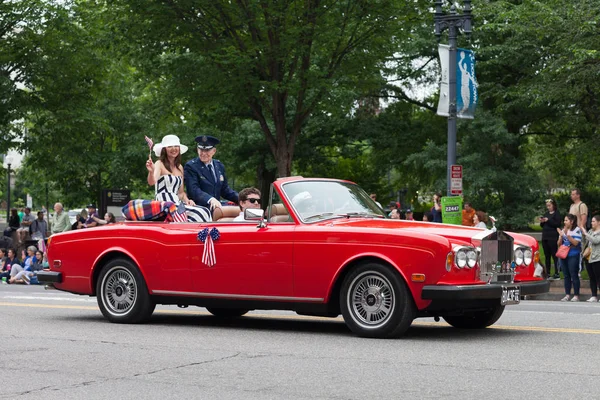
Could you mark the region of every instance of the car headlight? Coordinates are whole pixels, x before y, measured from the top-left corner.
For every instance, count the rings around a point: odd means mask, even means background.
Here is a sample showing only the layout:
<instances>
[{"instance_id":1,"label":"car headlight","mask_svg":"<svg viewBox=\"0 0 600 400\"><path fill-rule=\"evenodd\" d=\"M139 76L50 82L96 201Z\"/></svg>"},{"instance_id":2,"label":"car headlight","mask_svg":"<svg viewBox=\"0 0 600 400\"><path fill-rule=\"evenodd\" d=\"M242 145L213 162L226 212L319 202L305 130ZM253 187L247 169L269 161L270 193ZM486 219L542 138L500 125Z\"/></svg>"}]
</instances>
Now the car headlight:
<instances>
[{"instance_id":1,"label":"car headlight","mask_svg":"<svg viewBox=\"0 0 600 400\"><path fill-rule=\"evenodd\" d=\"M458 268L463 268L467 266L472 269L476 264L478 260L478 256L477 252L474 248L470 247L459 247L457 246L454 250L455 254L454 261Z\"/></svg>"},{"instance_id":2,"label":"car headlight","mask_svg":"<svg viewBox=\"0 0 600 400\"><path fill-rule=\"evenodd\" d=\"M514 260L516 265L519 266L523 265L524 259L524 249L522 248L517 248L514 252Z\"/></svg>"},{"instance_id":3,"label":"car headlight","mask_svg":"<svg viewBox=\"0 0 600 400\"><path fill-rule=\"evenodd\" d=\"M474 249L470 249L472 250L467 251L467 265L471 268L472 268L476 265L478 257L477 253Z\"/></svg>"},{"instance_id":4,"label":"car headlight","mask_svg":"<svg viewBox=\"0 0 600 400\"><path fill-rule=\"evenodd\" d=\"M520 245L516 245L514 249L514 262L516 266L524 266L529 265L532 263L534 256L533 250L529 247Z\"/></svg>"},{"instance_id":5,"label":"car headlight","mask_svg":"<svg viewBox=\"0 0 600 400\"><path fill-rule=\"evenodd\" d=\"M456 253L456 257L455 259L456 265L460 268L462 268L466 266L468 262L467 257L467 253L463 248Z\"/></svg>"}]
</instances>

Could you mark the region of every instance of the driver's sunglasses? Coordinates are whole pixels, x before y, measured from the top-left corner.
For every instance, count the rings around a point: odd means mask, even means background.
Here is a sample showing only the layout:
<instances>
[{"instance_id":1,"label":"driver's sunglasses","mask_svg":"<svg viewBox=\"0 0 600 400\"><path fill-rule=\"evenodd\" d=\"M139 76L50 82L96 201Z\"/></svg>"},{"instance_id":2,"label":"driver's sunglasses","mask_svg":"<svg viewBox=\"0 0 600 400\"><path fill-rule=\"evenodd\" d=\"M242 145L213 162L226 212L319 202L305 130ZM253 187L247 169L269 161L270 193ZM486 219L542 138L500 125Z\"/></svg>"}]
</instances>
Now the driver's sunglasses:
<instances>
[{"instance_id":1,"label":"driver's sunglasses","mask_svg":"<svg viewBox=\"0 0 600 400\"><path fill-rule=\"evenodd\" d=\"M254 198L248 198L247 201L251 202L253 204L260 202L261 199L259 197L258 199Z\"/></svg>"}]
</instances>

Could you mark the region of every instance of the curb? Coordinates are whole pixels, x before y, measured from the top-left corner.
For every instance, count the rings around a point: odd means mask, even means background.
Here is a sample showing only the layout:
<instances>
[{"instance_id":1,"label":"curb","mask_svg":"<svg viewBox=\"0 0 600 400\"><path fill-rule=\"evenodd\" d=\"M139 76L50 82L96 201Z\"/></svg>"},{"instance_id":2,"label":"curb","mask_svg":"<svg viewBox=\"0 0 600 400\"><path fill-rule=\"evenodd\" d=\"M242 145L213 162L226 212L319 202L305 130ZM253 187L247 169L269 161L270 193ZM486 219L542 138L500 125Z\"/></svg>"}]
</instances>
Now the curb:
<instances>
[{"instance_id":1,"label":"curb","mask_svg":"<svg viewBox=\"0 0 600 400\"><path fill-rule=\"evenodd\" d=\"M550 288L549 292L544 294L524 296L523 299L526 300L558 301L559 301L565 296L564 285L564 278L559 280L554 280L550 281ZM581 283L580 288L580 302L584 302L588 300L591 296L589 280L580 280ZM571 295L573 295L573 289L571 289Z\"/></svg>"}]
</instances>

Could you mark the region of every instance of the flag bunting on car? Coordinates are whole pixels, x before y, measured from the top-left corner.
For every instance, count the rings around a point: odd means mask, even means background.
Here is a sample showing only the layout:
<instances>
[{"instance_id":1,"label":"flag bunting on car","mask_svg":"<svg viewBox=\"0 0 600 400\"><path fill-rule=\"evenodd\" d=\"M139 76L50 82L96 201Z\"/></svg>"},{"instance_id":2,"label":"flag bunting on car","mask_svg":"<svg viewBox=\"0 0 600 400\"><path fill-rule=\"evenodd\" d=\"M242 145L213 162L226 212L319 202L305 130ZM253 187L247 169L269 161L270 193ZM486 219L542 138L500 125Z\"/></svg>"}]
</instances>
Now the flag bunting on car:
<instances>
[{"instance_id":1,"label":"flag bunting on car","mask_svg":"<svg viewBox=\"0 0 600 400\"><path fill-rule=\"evenodd\" d=\"M202 259L202 262L210 267L214 266L216 263L216 255L214 247L214 242L220 238L220 234L216 227L209 230L209 228L205 228L199 232L197 237L199 241L204 242L204 247Z\"/></svg>"}]
</instances>

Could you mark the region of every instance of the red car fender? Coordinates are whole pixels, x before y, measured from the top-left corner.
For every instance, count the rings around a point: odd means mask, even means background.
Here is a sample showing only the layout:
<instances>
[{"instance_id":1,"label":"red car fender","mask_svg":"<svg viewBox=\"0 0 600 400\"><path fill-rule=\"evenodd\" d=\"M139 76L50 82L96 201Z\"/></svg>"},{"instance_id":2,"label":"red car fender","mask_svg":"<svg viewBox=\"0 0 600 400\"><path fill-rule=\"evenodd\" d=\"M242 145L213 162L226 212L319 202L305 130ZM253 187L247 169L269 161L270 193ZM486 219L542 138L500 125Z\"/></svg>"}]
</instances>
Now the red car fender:
<instances>
[{"instance_id":1,"label":"red car fender","mask_svg":"<svg viewBox=\"0 0 600 400\"><path fill-rule=\"evenodd\" d=\"M405 274L394 261L385 255L380 253L370 252L363 252L365 253L356 254L346 260L337 270L329 284L329 288L326 300L324 301L329 302L335 286L338 281L340 277L348 268L352 268L351 264L352 264L358 260L368 258L382 260L391 265L407 284L408 287L410 288L407 277L406 278Z\"/></svg>"},{"instance_id":2,"label":"red car fender","mask_svg":"<svg viewBox=\"0 0 600 400\"><path fill-rule=\"evenodd\" d=\"M90 287L92 293L95 293L96 285L96 280L100 273L100 268L108 254L113 253L119 253L123 254L132 260L142 275L145 281L148 282L145 272L141 264L136 256L135 256L129 251L122 247L113 246L105 250L97 256L98 257L94 260L92 269L90 272L90 285L93 287Z\"/></svg>"}]
</instances>

